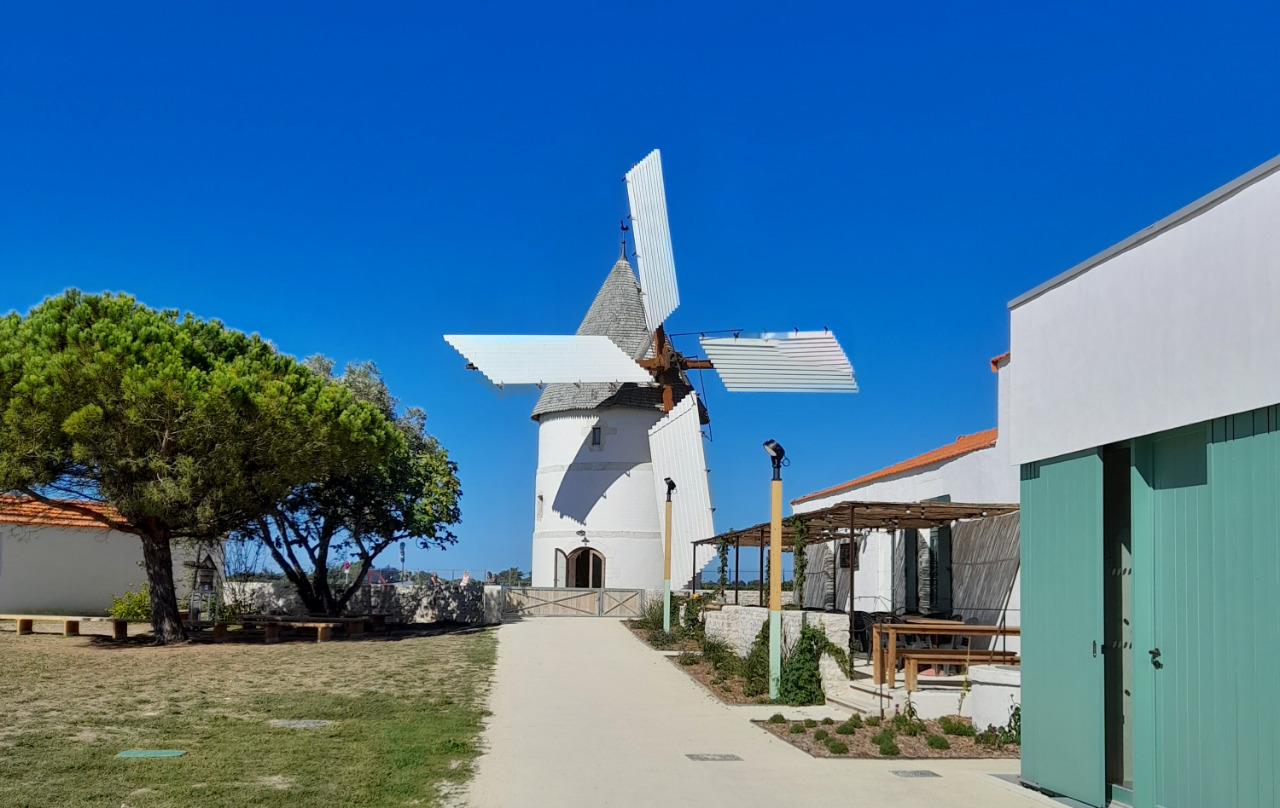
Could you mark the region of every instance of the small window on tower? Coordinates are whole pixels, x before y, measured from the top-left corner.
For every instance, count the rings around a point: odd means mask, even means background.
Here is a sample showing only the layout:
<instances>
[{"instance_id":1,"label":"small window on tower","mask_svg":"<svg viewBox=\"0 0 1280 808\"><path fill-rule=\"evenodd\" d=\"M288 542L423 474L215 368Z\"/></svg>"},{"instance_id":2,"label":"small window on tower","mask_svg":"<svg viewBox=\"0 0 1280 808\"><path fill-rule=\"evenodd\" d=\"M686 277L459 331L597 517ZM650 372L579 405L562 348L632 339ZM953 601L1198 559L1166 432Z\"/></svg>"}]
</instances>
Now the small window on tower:
<instances>
[{"instance_id":1,"label":"small window on tower","mask_svg":"<svg viewBox=\"0 0 1280 808\"><path fill-rule=\"evenodd\" d=\"M593 426L591 432L591 445L596 446L600 446L602 442L601 427L597 426Z\"/></svg>"}]
</instances>

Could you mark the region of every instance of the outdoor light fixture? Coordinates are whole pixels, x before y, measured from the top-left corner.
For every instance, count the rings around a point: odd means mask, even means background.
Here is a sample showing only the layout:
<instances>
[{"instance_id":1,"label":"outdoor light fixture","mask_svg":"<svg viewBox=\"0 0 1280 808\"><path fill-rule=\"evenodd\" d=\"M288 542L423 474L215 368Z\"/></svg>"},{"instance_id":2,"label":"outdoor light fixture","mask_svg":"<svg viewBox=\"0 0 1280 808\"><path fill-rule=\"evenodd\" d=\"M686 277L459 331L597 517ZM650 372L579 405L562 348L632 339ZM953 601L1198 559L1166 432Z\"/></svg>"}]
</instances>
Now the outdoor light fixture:
<instances>
[{"instance_id":1,"label":"outdoor light fixture","mask_svg":"<svg viewBox=\"0 0 1280 808\"><path fill-rule=\"evenodd\" d=\"M781 590L782 492L781 470L786 450L776 441L771 439L764 442L763 446L772 459L773 474L770 491L770 517L769 592L769 660L770 664L769 683L769 699L777 699L781 665Z\"/></svg>"},{"instance_id":2,"label":"outdoor light fixture","mask_svg":"<svg viewBox=\"0 0 1280 808\"><path fill-rule=\"evenodd\" d=\"M586 536L586 531L582 529L576 531L576 535L582 538L583 544L588 543L588 540Z\"/></svg>"},{"instance_id":3,"label":"outdoor light fixture","mask_svg":"<svg viewBox=\"0 0 1280 808\"><path fill-rule=\"evenodd\" d=\"M663 620L664 632L670 632L671 602L671 566L672 544L672 494L676 488L676 483L669 477L665 477L666 490L664 536L664 603Z\"/></svg>"}]
</instances>

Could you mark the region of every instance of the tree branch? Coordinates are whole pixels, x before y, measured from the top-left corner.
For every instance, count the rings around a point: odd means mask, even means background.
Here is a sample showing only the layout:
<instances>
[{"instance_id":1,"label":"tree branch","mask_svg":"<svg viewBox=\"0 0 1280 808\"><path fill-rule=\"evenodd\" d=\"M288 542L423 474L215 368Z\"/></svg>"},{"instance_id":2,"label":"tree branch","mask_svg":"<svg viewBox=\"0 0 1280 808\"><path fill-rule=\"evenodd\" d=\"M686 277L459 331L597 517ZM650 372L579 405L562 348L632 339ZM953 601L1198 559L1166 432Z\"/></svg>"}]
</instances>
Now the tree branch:
<instances>
[{"instance_id":1,"label":"tree branch","mask_svg":"<svg viewBox=\"0 0 1280 808\"><path fill-rule=\"evenodd\" d=\"M42 495L28 487L19 487L17 490L29 497L47 506L79 514L91 518L113 530L138 535L143 535L142 531L127 521L116 520L97 510L71 501L51 499Z\"/></svg>"}]
</instances>

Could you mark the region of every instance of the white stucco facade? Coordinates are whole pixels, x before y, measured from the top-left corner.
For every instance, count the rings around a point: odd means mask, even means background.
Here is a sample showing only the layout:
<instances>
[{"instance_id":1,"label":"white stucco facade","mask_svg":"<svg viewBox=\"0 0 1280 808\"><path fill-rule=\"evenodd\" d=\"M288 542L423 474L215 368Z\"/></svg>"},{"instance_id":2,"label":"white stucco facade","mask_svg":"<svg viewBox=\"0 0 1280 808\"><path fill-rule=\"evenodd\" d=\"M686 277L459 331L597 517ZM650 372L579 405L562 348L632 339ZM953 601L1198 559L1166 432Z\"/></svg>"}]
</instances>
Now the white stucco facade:
<instances>
[{"instance_id":1,"label":"white stucco facade","mask_svg":"<svg viewBox=\"0 0 1280 808\"><path fill-rule=\"evenodd\" d=\"M1018 369L1012 380L1010 428L1000 433L1008 436L1013 463L1031 462L1274 404L1280 392L1280 316L1280 162L1278 158L1011 303L1011 347Z\"/></svg>"},{"instance_id":2,"label":"white stucco facade","mask_svg":"<svg viewBox=\"0 0 1280 808\"><path fill-rule=\"evenodd\" d=\"M657 505L648 431L662 417L661 411L616 407L603 409L575 410L544 415L539 420L538 466L535 486L532 581L534 587L564 586L564 581L556 582L556 550L568 553L587 546L604 555L604 586L619 588L661 588L663 580L662 527ZM599 445L593 445L593 428L599 427Z\"/></svg>"},{"instance_id":3,"label":"white stucco facade","mask_svg":"<svg viewBox=\"0 0 1280 808\"><path fill-rule=\"evenodd\" d=\"M0 523L0 613L36 613L40 614L101 615L111 606L112 597L130 590L137 591L146 580L140 539L134 535L103 529L8 524ZM176 544L173 550L176 585L181 609L185 607L185 598L189 590L191 571L181 565L193 555Z\"/></svg>"}]
</instances>

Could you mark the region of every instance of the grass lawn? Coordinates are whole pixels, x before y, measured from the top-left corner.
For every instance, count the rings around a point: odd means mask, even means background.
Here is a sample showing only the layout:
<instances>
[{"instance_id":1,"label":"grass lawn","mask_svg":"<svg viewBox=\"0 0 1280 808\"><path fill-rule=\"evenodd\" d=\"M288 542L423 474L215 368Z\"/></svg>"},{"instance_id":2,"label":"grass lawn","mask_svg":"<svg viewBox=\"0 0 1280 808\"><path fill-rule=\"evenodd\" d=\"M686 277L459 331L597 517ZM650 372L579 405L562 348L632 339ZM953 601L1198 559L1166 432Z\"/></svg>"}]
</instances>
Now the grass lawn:
<instances>
[{"instance_id":1,"label":"grass lawn","mask_svg":"<svg viewBox=\"0 0 1280 808\"><path fill-rule=\"evenodd\" d=\"M438 805L470 777L496 643L495 631L478 629L424 636L387 635L360 641L192 644L170 648L147 647L145 639L117 645L100 637L65 638L48 634L18 637L11 631L0 632L0 804L6 808L58 806L301 806ZM183 749L186 756L166 759L116 759L115 754L126 749ZM272 719L322 719L335 723L312 730L272 727Z\"/></svg>"}]
</instances>

